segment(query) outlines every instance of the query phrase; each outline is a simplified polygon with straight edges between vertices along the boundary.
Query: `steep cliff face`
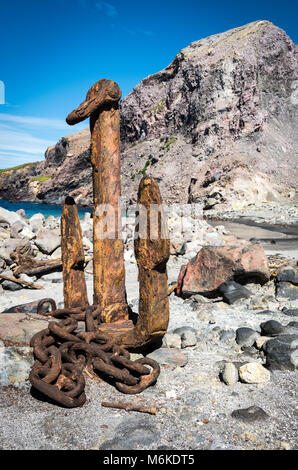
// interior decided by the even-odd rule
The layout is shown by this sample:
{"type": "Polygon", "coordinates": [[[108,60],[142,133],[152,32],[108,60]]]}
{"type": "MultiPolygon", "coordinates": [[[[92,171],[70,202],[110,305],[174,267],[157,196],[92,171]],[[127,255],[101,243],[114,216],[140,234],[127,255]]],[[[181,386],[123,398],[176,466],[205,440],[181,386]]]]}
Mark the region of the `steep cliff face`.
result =
{"type": "MultiPolygon", "coordinates": [[[[236,29],[194,42],[179,52],[171,64],[160,72],[145,78],[121,103],[122,181],[122,193],[129,199],[135,202],[139,180],[146,173],[158,178],[165,203],[203,201],[206,209],[214,207],[222,208],[293,197],[297,179],[298,149],[297,115],[298,111],[298,50],[286,33],[268,21],[258,21],[236,29]]],[[[56,146],[46,150],[46,160],[38,170],[50,178],[41,183],[34,195],[28,185],[28,196],[51,202],[60,202],[69,192],[81,203],[89,203],[92,194],[89,150],[90,136],[88,130],[62,138],[56,146]]],[[[1,198],[5,188],[2,183],[1,198]]]]}

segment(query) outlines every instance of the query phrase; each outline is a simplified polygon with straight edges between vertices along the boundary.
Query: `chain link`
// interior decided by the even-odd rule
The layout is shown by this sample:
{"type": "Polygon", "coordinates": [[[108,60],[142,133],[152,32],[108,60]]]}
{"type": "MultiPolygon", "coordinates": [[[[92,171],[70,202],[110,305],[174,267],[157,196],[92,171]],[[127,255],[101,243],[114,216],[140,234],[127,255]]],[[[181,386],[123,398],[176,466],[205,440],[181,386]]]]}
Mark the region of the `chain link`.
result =
{"type": "Polygon", "coordinates": [[[55,318],[63,320],[58,322],[49,321],[48,327],[33,336],[30,343],[34,350],[35,362],[32,367],[29,377],[32,386],[44,395],[63,406],[70,408],[82,406],[86,402],[85,388],[84,369],[97,372],[101,378],[113,383],[118,390],[126,394],[135,394],[140,393],[156,381],[160,373],[160,368],[157,362],[148,358],[142,358],[132,362],[129,352],[121,346],[113,344],[108,336],[96,331],[101,310],[96,306],[86,306],[81,308],[57,309],[54,299],[43,299],[38,304],[37,313],[41,315],[49,315],[49,313],[44,313],[43,308],[44,304],[50,304],[51,308],[50,315],[55,318]],[[78,321],[85,321],[85,331],[77,332],[78,321]]]}

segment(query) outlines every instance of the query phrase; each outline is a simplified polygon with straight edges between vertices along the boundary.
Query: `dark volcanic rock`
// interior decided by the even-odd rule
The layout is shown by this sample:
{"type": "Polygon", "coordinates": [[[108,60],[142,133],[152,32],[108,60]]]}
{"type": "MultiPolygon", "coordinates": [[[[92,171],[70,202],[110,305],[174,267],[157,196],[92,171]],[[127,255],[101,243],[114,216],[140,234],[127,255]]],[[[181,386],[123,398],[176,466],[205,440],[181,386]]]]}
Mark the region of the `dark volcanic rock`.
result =
{"type": "Polygon", "coordinates": [[[284,307],[282,310],[283,313],[288,316],[298,316],[298,308],[290,308],[284,307]]]}
{"type": "Polygon", "coordinates": [[[236,334],[236,341],[238,345],[245,347],[252,347],[259,335],[257,332],[249,328],[244,327],[242,328],[237,329],[236,334]]]}
{"type": "Polygon", "coordinates": [[[266,342],[263,347],[266,357],[266,366],[271,370],[295,370],[298,366],[298,335],[281,335],[266,342]]]}
{"type": "MultiPolygon", "coordinates": [[[[130,201],[136,199],[138,185],[144,171],[159,179],[164,202],[175,202],[202,201],[206,208],[222,208],[241,203],[255,203],[292,197],[296,185],[297,147],[298,135],[295,128],[298,102],[297,91],[297,56],[295,46],[286,33],[268,21],[258,21],[241,27],[194,42],[179,52],[170,65],[163,70],[146,78],[122,101],[120,106],[122,153],[122,192],[130,201]]],[[[92,201],[89,129],[62,138],[56,145],[47,150],[45,161],[23,169],[1,174],[0,198],[19,198],[59,203],[69,194],[82,204],[92,201]],[[46,181],[35,179],[40,175],[48,177],[46,181]]]]}
{"type": "Polygon", "coordinates": [[[286,332],[286,328],[281,324],[278,322],[274,320],[270,320],[266,322],[265,322],[260,325],[261,327],[261,331],[263,336],[277,336],[286,332]]]}
{"type": "Polygon", "coordinates": [[[277,285],[276,293],[276,297],[279,298],[293,300],[297,300],[298,298],[298,287],[290,283],[286,282],[279,282],[277,285]]]}
{"type": "Polygon", "coordinates": [[[224,301],[225,301],[230,304],[232,304],[238,300],[242,299],[243,298],[248,298],[251,296],[251,292],[248,289],[234,281],[229,281],[231,282],[226,282],[220,285],[218,289],[219,293],[223,296],[224,301]]]}
{"type": "Polygon", "coordinates": [[[269,418],[269,415],[261,408],[257,406],[253,406],[246,409],[242,409],[234,410],[231,415],[233,418],[237,419],[246,423],[253,423],[257,421],[263,421],[269,418]]]}
{"type": "Polygon", "coordinates": [[[298,285],[298,274],[296,269],[290,266],[283,268],[278,272],[277,277],[277,281],[280,282],[289,282],[295,285],[298,285]]]}

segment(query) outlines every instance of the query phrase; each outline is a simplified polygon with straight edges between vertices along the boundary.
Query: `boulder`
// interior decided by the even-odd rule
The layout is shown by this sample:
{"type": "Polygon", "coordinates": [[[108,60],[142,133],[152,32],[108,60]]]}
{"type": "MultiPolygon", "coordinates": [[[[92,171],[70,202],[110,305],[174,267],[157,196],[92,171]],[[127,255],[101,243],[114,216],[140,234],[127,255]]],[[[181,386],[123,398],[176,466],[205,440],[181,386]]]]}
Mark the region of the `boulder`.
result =
{"type": "Polygon", "coordinates": [[[0,258],[4,260],[8,265],[12,264],[12,259],[11,261],[10,255],[13,251],[18,250],[18,251],[27,252],[27,253],[31,251],[31,246],[29,241],[25,239],[9,239],[5,241],[4,242],[0,249],[0,258]]]}
{"type": "Polygon", "coordinates": [[[15,212],[13,212],[3,208],[4,207],[0,207],[0,220],[1,222],[5,222],[10,226],[19,221],[23,222],[23,219],[21,215],[15,212]]]}
{"type": "Polygon", "coordinates": [[[35,238],[35,244],[41,252],[45,254],[50,255],[61,245],[61,238],[59,232],[60,231],[54,230],[42,229],[37,232],[36,240],[35,238]]]}
{"type": "Polygon", "coordinates": [[[195,258],[190,260],[187,265],[182,267],[178,279],[177,296],[186,297],[196,294],[214,294],[218,289],[220,285],[227,281],[238,280],[244,281],[253,280],[263,284],[269,281],[270,277],[270,272],[267,258],[263,248],[260,244],[247,242],[245,239],[236,239],[222,247],[207,246],[201,249],[195,258]]]}

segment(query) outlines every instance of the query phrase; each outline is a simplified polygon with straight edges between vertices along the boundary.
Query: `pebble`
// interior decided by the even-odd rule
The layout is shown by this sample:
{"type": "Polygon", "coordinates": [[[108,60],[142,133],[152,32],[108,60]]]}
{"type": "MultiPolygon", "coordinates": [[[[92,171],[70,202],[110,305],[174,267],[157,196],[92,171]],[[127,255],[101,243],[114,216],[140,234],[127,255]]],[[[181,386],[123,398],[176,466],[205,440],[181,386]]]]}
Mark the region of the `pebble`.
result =
{"type": "Polygon", "coordinates": [[[224,370],[222,376],[223,380],[226,385],[231,386],[238,382],[239,376],[238,371],[234,364],[232,363],[227,363],[224,368],[224,370]]]}
{"type": "Polygon", "coordinates": [[[187,330],[181,334],[181,348],[183,349],[189,347],[195,346],[197,344],[197,340],[196,333],[192,331],[188,330],[187,330]]]}
{"type": "Polygon", "coordinates": [[[186,365],[188,361],[188,359],[186,355],[182,353],[179,349],[171,348],[159,348],[146,356],[155,360],[160,364],[173,366],[178,367],[176,366],[182,367],[186,365]]]}
{"type": "Polygon", "coordinates": [[[260,328],[261,326],[261,331],[262,335],[267,336],[276,336],[282,334],[286,331],[286,329],[283,325],[278,322],[274,320],[269,320],[269,321],[262,323],[261,322],[260,328]]]}
{"type": "Polygon", "coordinates": [[[238,328],[236,331],[236,341],[239,346],[249,347],[253,346],[253,345],[259,336],[259,334],[254,330],[250,328],[242,327],[244,328],[238,328]]]}

